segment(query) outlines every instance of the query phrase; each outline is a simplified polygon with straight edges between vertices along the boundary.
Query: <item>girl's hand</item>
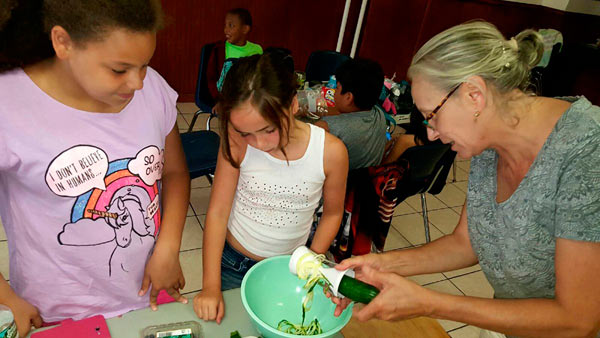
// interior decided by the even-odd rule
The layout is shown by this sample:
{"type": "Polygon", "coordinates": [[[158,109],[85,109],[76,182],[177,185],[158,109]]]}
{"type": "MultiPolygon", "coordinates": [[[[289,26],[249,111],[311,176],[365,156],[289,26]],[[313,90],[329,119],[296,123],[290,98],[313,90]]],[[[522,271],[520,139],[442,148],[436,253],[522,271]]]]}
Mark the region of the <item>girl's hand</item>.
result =
{"type": "Polygon", "coordinates": [[[31,329],[32,324],[36,328],[41,327],[42,323],[41,317],[37,308],[13,292],[5,301],[5,305],[9,307],[13,313],[18,332],[20,337],[25,337],[31,329]]]}
{"type": "Polygon", "coordinates": [[[219,324],[224,316],[225,310],[224,302],[222,293],[220,289],[204,288],[200,293],[195,296],[194,301],[194,310],[198,317],[206,321],[216,320],[217,324],[219,324]]]}
{"type": "Polygon", "coordinates": [[[153,311],[157,311],[157,306],[156,302],[159,291],[163,289],[173,298],[177,301],[184,304],[188,302],[186,298],[180,294],[179,290],[183,289],[185,285],[185,279],[183,275],[179,260],[179,253],[175,250],[163,250],[157,245],[154,252],[146,265],[144,276],[141,288],[139,292],[139,296],[146,294],[151,284],[152,286],[150,294],[150,306],[153,311]]]}
{"type": "Polygon", "coordinates": [[[413,282],[394,273],[379,271],[367,266],[362,267],[361,280],[374,286],[380,289],[380,292],[370,303],[353,314],[359,321],[366,321],[374,317],[383,320],[399,320],[428,315],[432,312],[431,299],[434,292],[420,286],[413,282]]]}

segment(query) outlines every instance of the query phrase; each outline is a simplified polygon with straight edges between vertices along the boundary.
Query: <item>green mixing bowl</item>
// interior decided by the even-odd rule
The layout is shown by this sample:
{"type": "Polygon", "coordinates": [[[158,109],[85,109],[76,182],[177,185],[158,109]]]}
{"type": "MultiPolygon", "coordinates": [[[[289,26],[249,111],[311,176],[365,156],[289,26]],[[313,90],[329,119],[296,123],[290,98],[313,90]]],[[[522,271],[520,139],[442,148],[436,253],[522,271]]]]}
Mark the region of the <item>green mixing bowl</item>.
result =
{"type": "MultiPolygon", "coordinates": [[[[264,338],[283,337],[301,337],[301,336],[285,333],[277,330],[277,326],[280,321],[285,319],[295,324],[300,324],[302,320],[302,302],[307,292],[303,287],[306,281],[290,273],[288,265],[291,255],[268,258],[258,263],[249,270],[243,279],[241,287],[242,302],[253,323],[264,338]]],[[[311,336],[317,338],[331,337],[341,330],[350,320],[352,313],[352,304],[338,317],[333,316],[335,305],[324,295],[320,286],[316,286],[314,290],[314,296],[311,309],[306,312],[305,325],[317,317],[323,330],[322,334],[311,336]]]]}

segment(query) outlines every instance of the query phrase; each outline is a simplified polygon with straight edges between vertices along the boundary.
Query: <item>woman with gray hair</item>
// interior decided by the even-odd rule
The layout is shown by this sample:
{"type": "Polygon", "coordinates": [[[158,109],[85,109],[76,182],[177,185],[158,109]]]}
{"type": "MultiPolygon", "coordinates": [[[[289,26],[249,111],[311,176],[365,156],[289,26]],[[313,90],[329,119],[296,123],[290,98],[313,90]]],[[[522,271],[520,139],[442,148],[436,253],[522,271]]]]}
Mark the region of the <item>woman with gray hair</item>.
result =
{"type": "MultiPolygon", "coordinates": [[[[454,232],[421,247],[349,258],[338,265],[338,269],[355,268],[359,278],[380,288],[382,292],[369,304],[354,314],[362,321],[373,317],[388,320],[425,316],[462,322],[484,328],[482,336],[497,335],[489,330],[512,336],[541,337],[599,337],[600,321],[600,171],[600,110],[583,97],[559,98],[540,97],[528,92],[530,69],[538,63],[542,53],[542,40],[535,31],[527,30],[508,40],[490,23],[478,21],[455,26],[433,37],[415,54],[408,72],[415,104],[425,117],[429,139],[451,144],[460,157],[472,159],[467,199],[454,232]],[[403,277],[447,271],[468,267],[479,263],[495,292],[493,299],[448,295],[422,287],[403,277]]],[[[348,303],[335,298],[337,316],[348,303]]]]}

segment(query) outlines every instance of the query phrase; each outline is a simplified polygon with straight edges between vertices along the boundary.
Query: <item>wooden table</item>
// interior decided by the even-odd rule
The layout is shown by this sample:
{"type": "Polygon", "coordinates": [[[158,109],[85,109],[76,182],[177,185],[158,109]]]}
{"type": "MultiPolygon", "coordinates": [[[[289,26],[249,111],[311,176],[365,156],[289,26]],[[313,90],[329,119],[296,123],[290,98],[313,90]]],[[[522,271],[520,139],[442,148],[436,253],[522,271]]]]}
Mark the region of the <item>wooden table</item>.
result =
{"type": "Polygon", "coordinates": [[[433,319],[424,317],[395,322],[389,322],[375,319],[364,322],[360,322],[354,318],[341,330],[344,338],[359,338],[370,337],[385,338],[389,337],[398,338],[404,337],[409,338],[425,337],[430,338],[447,338],[449,336],[437,321],[433,319]]]}
{"type": "MultiPolygon", "coordinates": [[[[234,289],[223,292],[227,311],[225,317],[219,326],[214,322],[205,322],[197,318],[193,310],[192,299],[186,305],[178,303],[172,303],[160,305],[158,310],[154,312],[147,308],[129,312],[119,317],[111,318],[107,320],[109,330],[113,338],[132,338],[141,337],[141,332],[146,326],[193,320],[198,321],[202,327],[203,337],[218,338],[229,338],[232,331],[238,330],[242,336],[254,335],[259,336],[243,306],[240,295],[240,289],[234,289]]],[[[373,320],[362,323],[353,318],[342,331],[334,336],[335,338],[372,337],[382,338],[391,337],[423,338],[428,337],[449,337],[436,320],[425,318],[419,318],[397,322],[388,322],[373,320]]],[[[33,332],[49,329],[45,328],[33,332]]]]}

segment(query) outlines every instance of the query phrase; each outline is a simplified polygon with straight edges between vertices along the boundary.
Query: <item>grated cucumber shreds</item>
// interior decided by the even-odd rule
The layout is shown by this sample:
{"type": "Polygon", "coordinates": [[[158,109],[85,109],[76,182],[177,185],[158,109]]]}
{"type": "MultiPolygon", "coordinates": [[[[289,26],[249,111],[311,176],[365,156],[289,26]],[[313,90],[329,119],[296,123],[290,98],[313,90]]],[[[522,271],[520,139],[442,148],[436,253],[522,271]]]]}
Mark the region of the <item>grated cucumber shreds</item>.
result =
{"type": "Polygon", "coordinates": [[[298,260],[296,272],[300,279],[306,279],[307,281],[303,288],[308,290],[302,304],[302,322],[300,325],[294,324],[285,319],[280,321],[277,328],[280,331],[291,334],[308,336],[311,335],[317,335],[323,333],[322,329],[319,322],[316,318],[307,325],[304,325],[305,317],[305,313],[311,309],[314,289],[317,284],[319,284],[324,287],[328,287],[330,283],[322,274],[319,269],[326,257],[322,254],[314,256],[315,261],[309,260],[304,263],[304,258],[314,254],[310,253],[307,253],[298,260]]]}
{"type": "Polygon", "coordinates": [[[318,319],[315,318],[310,324],[306,326],[298,325],[294,324],[284,319],[278,325],[277,329],[280,331],[291,334],[307,336],[320,334],[323,332],[318,319]]]}

